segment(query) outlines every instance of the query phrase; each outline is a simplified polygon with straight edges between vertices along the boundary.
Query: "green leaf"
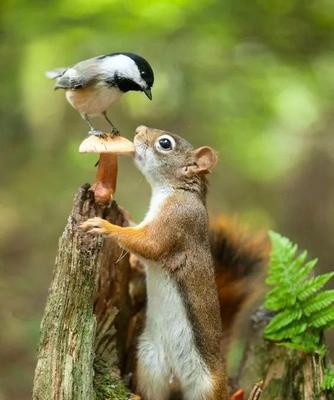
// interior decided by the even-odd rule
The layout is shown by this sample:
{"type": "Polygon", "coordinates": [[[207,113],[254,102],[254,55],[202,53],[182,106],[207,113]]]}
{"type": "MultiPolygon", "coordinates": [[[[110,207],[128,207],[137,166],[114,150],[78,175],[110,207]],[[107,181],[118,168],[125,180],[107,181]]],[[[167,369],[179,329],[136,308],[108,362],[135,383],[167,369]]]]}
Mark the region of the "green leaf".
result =
{"type": "Polygon", "coordinates": [[[284,339],[290,339],[301,334],[306,331],[307,327],[307,323],[305,322],[301,322],[297,323],[293,323],[285,327],[278,331],[268,333],[264,332],[266,338],[277,341],[280,341],[284,339]]]}
{"type": "Polygon", "coordinates": [[[288,239],[275,232],[269,232],[272,244],[272,249],[266,283],[272,287],[266,295],[264,304],[266,308],[277,313],[264,330],[264,335],[267,339],[275,341],[288,347],[308,352],[314,352],[324,356],[326,350],[321,340],[323,330],[334,325],[334,290],[321,291],[324,285],[334,276],[334,272],[313,277],[309,277],[317,263],[317,259],[307,261],[307,252],[304,251],[297,255],[298,247],[288,239]]]}
{"type": "Polygon", "coordinates": [[[301,287],[298,291],[298,295],[300,300],[303,301],[307,299],[309,297],[314,294],[319,290],[334,276],[334,272],[330,272],[330,273],[323,274],[313,278],[307,281],[307,283],[301,287]]]}
{"type": "Polygon", "coordinates": [[[278,310],[293,306],[296,302],[296,295],[291,294],[289,289],[291,288],[278,286],[270,291],[267,295],[264,304],[267,309],[274,311],[278,311],[278,310]]]}
{"type": "Polygon", "coordinates": [[[282,346],[307,353],[316,353],[322,355],[326,354],[325,353],[325,346],[321,345],[319,345],[313,342],[297,341],[298,342],[293,341],[291,342],[286,342],[278,343],[282,346]]]}
{"type": "Polygon", "coordinates": [[[265,333],[268,334],[278,331],[282,328],[288,325],[292,322],[297,320],[301,318],[302,314],[302,310],[294,310],[288,309],[282,312],[281,312],[274,317],[265,328],[265,333]]]}
{"type": "Polygon", "coordinates": [[[334,371],[330,369],[326,369],[325,372],[322,384],[321,386],[322,390],[329,391],[334,391],[334,371]]]}
{"type": "Polygon", "coordinates": [[[318,261],[318,259],[314,259],[307,262],[303,268],[302,266],[296,274],[295,278],[296,284],[300,283],[307,278],[310,273],[314,268],[316,265],[318,261]]]}
{"type": "Polygon", "coordinates": [[[326,308],[314,314],[312,314],[312,318],[310,320],[311,326],[317,328],[325,329],[328,326],[333,324],[334,322],[334,307],[331,305],[326,308]]]}
{"type": "Polygon", "coordinates": [[[321,310],[327,307],[333,302],[334,302],[334,290],[328,290],[319,293],[314,296],[309,298],[306,303],[307,304],[303,304],[303,310],[307,316],[309,316],[313,313],[321,310]]]}

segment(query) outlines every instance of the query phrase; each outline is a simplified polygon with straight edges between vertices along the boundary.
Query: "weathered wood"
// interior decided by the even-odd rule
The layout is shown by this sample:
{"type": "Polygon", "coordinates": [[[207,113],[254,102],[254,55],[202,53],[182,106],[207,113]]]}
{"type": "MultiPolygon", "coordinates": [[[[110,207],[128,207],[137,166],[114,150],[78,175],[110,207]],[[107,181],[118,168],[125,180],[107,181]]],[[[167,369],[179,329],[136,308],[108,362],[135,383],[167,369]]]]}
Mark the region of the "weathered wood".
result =
{"type": "Polygon", "coordinates": [[[278,345],[268,341],[263,338],[263,330],[267,322],[266,314],[261,309],[252,318],[252,325],[241,367],[238,380],[240,386],[245,390],[247,399],[256,383],[259,382],[262,389],[260,396],[253,398],[249,397],[249,400],[294,400],[322,400],[333,399],[324,393],[321,388],[324,372],[324,359],[316,354],[307,354],[278,345]]]}
{"type": "Polygon", "coordinates": [[[96,206],[89,185],[84,185],[76,195],[72,211],[63,234],[60,239],[53,278],[41,327],[41,335],[34,381],[33,400],[58,400],[125,399],[129,397],[128,391],[118,378],[118,368],[124,358],[127,327],[130,314],[130,303],[128,293],[128,284],[130,269],[128,256],[111,240],[89,235],[78,230],[78,226],[89,217],[99,216],[119,225],[126,226],[127,221],[123,213],[114,202],[104,208],[96,206]]]}
{"type": "MultiPolygon", "coordinates": [[[[119,368],[127,365],[126,370],[131,372],[133,368],[133,343],[130,339],[137,335],[138,327],[142,325],[143,293],[142,271],[138,268],[136,280],[131,271],[128,254],[124,253],[115,242],[81,232],[77,227],[89,217],[98,216],[105,218],[113,223],[124,226],[128,224],[126,216],[114,201],[108,206],[101,207],[96,204],[89,185],[84,185],[76,195],[72,211],[63,234],[60,239],[53,278],[41,327],[41,334],[33,393],[33,400],[125,400],[130,398],[130,393],[120,378],[119,368]],[[129,287],[132,291],[132,304],[129,297],[129,287]]],[[[261,312],[254,315],[250,334],[238,378],[238,386],[245,390],[247,399],[256,382],[262,381],[262,393],[257,389],[252,400],[323,400],[333,398],[320,391],[324,372],[324,360],[316,355],[308,355],[273,344],[263,339],[263,329],[266,322],[266,314],[261,312]]]]}

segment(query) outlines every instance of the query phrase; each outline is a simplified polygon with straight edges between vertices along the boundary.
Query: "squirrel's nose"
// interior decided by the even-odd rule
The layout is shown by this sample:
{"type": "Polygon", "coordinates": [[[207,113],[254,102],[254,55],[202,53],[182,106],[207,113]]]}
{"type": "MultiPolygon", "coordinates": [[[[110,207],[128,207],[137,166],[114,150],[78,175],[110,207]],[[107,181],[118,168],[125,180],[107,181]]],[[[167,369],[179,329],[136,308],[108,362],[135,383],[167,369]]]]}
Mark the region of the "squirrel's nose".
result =
{"type": "Polygon", "coordinates": [[[136,136],[138,134],[144,134],[146,133],[148,128],[146,126],[142,125],[141,125],[137,127],[135,131],[136,136]]]}

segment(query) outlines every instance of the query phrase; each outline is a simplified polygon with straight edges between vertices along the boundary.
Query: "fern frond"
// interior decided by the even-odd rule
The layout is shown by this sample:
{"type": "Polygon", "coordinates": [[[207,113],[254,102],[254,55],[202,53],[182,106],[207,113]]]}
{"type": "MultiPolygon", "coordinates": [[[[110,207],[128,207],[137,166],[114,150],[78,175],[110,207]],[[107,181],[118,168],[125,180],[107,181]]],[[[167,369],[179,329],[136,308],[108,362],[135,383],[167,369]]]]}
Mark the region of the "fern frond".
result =
{"type": "Polygon", "coordinates": [[[312,314],[312,318],[310,319],[310,323],[312,327],[326,329],[324,328],[328,327],[334,323],[334,307],[331,305],[314,314],[312,314]]]}
{"type": "Polygon", "coordinates": [[[265,307],[273,311],[275,311],[293,306],[296,302],[297,295],[291,294],[290,288],[280,286],[271,290],[267,295],[265,301],[265,307]]]}
{"type": "Polygon", "coordinates": [[[303,306],[303,309],[306,315],[309,316],[315,312],[320,311],[324,309],[334,302],[334,290],[326,290],[315,295],[306,300],[306,301],[303,306]]]}
{"type": "Polygon", "coordinates": [[[315,352],[321,355],[325,354],[325,348],[321,340],[323,330],[334,325],[334,290],[321,291],[325,284],[334,276],[334,272],[312,277],[309,277],[317,263],[316,258],[307,262],[307,251],[297,255],[298,247],[288,239],[274,232],[269,233],[272,243],[272,249],[266,283],[273,287],[267,293],[265,301],[265,307],[277,313],[266,327],[264,333],[266,338],[278,342],[282,345],[307,352],[315,352]]]}
{"type": "Polygon", "coordinates": [[[334,391],[334,370],[328,369],[326,369],[325,372],[322,384],[321,386],[322,390],[327,391],[334,391]]]}
{"type": "Polygon", "coordinates": [[[299,320],[302,316],[302,311],[300,310],[292,310],[288,309],[284,311],[277,314],[269,323],[266,327],[265,329],[265,333],[268,334],[274,333],[287,326],[294,321],[299,320]]]}
{"type": "Polygon", "coordinates": [[[297,350],[303,352],[305,351],[305,345],[303,344],[291,342],[282,342],[277,344],[279,344],[279,345],[293,350],[297,350]]]}
{"type": "Polygon", "coordinates": [[[312,336],[306,339],[307,335],[308,334],[302,334],[302,335],[294,337],[291,341],[285,341],[278,344],[288,348],[310,353],[316,353],[322,356],[324,355],[326,351],[326,347],[318,341],[312,336]]]}
{"type": "Polygon", "coordinates": [[[300,335],[305,332],[308,326],[306,322],[300,322],[299,320],[299,323],[293,323],[277,331],[272,332],[268,333],[265,332],[265,337],[275,341],[281,341],[287,339],[291,339],[295,337],[300,335]]]}
{"type": "Polygon", "coordinates": [[[318,261],[318,259],[314,259],[307,262],[307,263],[296,272],[295,279],[295,283],[297,284],[301,284],[308,276],[312,271],[316,265],[318,261]]]}
{"type": "Polygon", "coordinates": [[[330,272],[330,273],[323,274],[310,279],[303,285],[299,288],[298,293],[299,299],[302,301],[306,300],[309,297],[314,294],[319,290],[334,276],[334,272],[330,272]]]}
{"type": "Polygon", "coordinates": [[[296,253],[298,249],[297,245],[295,245],[288,239],[282,236],[275,232],[271,231],[270,230],[269,235],[273,245],[271,254],[270,259],[270,267],[266,281],[267,285],[275,285],[282,282],[287,280],[286,270],[287,266],[291,266],[291,263],[294,259],[296,253]],[[283,265],[286,268],[282,268],[283,265]]]}

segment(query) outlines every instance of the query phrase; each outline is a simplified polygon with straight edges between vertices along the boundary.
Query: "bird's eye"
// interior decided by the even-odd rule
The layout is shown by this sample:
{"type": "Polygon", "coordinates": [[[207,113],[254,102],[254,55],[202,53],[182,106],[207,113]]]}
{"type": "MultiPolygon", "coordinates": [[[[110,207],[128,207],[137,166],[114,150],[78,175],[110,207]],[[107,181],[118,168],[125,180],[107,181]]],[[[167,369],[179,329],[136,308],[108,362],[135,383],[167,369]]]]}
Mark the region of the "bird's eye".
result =
{"type": "Polygon", "coordinates": [[[163,152],[168,152],[174,149],[175,147],[175,141],[171,136],[167,135],[162,135],[164,136],[159,137],[156,142],[156,147],[158,151],[163,152]]]}

